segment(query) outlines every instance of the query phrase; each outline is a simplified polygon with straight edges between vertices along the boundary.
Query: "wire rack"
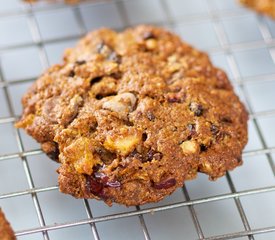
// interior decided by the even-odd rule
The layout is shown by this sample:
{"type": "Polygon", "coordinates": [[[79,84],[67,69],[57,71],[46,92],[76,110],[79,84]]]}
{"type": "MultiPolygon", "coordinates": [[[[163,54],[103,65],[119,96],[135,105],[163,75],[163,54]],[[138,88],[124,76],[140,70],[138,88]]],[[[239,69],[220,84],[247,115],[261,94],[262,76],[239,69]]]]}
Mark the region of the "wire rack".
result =
{"type": "Polygon", "coordinates": [[[76,5],[69,6],[61,3],[54,4],[42,3],[35,5],[24,4],[17,0],[2,2],[0,13],[0,173],[0,203],[14,228],[18,239],[164,239],[256,239],[275,239],[275,178],[275,143],[274,139],[275,99],[275,69],[274,65],[275,53],[275,24],[270,20],[244,9],[232,0],[198,0],[194,1],[168,0],[141,0],[89,1],[76,5]],[[215,182],[209,182],[204,175],[199,175],[197,180],[191,181],[172,195],[159,203],[127,208],[115,205],[111,208],[106,207],[103,203],[92,200],[77,200],[58,192],[57,177],[54,171],[57,167],[55,163],[48,161],[36,143],[13,125],[21,111],[20,100],[25,89],[33,82],[40,72],[59,60],[65,47],[74,45],[77,39],[90,30],[103,26],[108,26],[119,30],[139,23],[150,23],[163,26],[181,35],[184,39],[209,53],[215,64],[226,69],[238,94],[246,105],[250,115],[249,129],[250,141],[244,152],[244,165],[215,182]]]}

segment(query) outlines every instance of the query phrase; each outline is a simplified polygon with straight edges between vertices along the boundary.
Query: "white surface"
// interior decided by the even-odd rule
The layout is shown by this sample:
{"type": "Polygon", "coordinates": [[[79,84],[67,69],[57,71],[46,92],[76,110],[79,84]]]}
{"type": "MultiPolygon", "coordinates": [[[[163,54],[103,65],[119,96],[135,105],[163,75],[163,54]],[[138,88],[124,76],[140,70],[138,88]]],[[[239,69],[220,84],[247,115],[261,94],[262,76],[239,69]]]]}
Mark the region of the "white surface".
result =
{"type": "MultiPolygon", "coordinates": [[[[136,0],[96,3],[91,1],[81,4],[76,11],[72,8],[59,3],[55,5],[44,3],[35,6],[34,14],[37,25],[31,16],[24,12],[29,9],[28,5],[22,4],[20,0],[7,1],[1,0],[0,17],[0,61],[1,65],[0,84],[0,156],[7,155],[20,152],[15,130],[11,122],[1,124],[1,120],[13,116],[11,110],[17,115],[21,113],[20,99],[30,84],[41,72],[47,61],[51,64],[59,62],[65,48],[73,46],[83,29],[76,17],[77,10],[83,19],[84,29],[89,30],[104,26],[120,29],[126,26],[138,23],[152,23],[165,26],[175,31],[184,39],[199,48],[208,51],[214,63],[226,70],[237,92],[243,100],[249,101],[253,114],[265,111],[274,111],[270,116],[258,116],[256,121],[249,119],[249,143],[244,151],[254,151],[265,148],[258,133],[262,134],[267,147],[275,147],[275,76],[275,65],[271,55],[274,50],[266,45],[275,35],[275,22],[265,17],[261,19],[255,14],[241,7],[233,0],[154,0],[150,1],[136,0]],[[208,9],[219,15],[218,25],[212,19],[208,9]],[[3,81],[8,83],[7,89],[3,88],[3,81]],[[39,35],[34,27],[38,27],[41,35],[39,39],[39,35]],[[239,80],[243,82],[244,88],[238,85],[239,80]],[[12,110],[7,106],[10,100],[12,110]],[[7,92],[10,97],[9,101],[6,97],[7,92]],[[40,39],[43,44],[37,44],[40,39]]],[[[23,165],[21,158],[15,158],[0,160],[0,204],[15,230],[19,231],[40,226],[32,196],[28,195],[6,198],[1,198],[3,194],[29,189],[26,169],[23,165]]],[[[194,208],[205,237],[236,232],[245,230],[234,199],[235,198],[195,205],[194,208]]],[[[183,207],[143,216],[152,240],[181,239],[199,239],[188,207],[183,207]]],[[[78,200],[54,190],[36,194],[46,225],[88,219],[82,199],[78,200]]],[[[244,157],[244,165],[230,174],[237,192],[262,187],[274,186],[275,180],[266,154],[244,157]]],[[[275,192],[253,195],[240,198],[245,213],[252,229],[263,227],[275,226],[275,192]]],[[[144,239],[139,217],[135,217],[96,223],[100,239],[113,240],[144,239]]],[[[36,188],[53,186],[57,185],[57,175],[55,171],[58,165],[42,154],[27,157],[31,175],[36,188]]],[[[199,174],[198,179],[185,183],[191,200],[231,193],[226,176],[215,182],[208,181],[206,176],[199,174]]],[[[55,240],[94,239],[89,224],[75,227],[63,228],[48,232],[50,238],[55,240]]],[[[137,210],[115,205],[111,209],[101,202],[88,200],[94,217],[137,210]]],[[[187,201],[183,193],[181,189],[159,203],[142,206],[141,209],[187,201]]],[[[31,151],[40,148],[36,142],[20,130],[24,151],[31,151]]],[[[42,233],[19,236],[18,239],[43,239],[42,233]]],[[[255,235],[255,239],[275,239],[275,232],[267,234],[255,235]]],[[[248,239],[248,237],[236,238],[239,239],[248,239]]],[[[273,153],[271,161],[275,158],[273,153]]]]}

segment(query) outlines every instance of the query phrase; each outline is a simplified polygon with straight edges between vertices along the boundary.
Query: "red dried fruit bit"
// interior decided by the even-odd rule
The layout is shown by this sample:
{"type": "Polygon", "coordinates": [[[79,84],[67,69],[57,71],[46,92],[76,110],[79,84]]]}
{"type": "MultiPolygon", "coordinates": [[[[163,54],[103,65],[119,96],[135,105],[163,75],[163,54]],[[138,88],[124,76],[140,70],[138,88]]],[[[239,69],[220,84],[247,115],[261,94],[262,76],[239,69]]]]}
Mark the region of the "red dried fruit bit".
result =
{"type": "Polygon", "coordinates": [[[168,179],[158,183],[153,183],[153,187],[157,189],[167,189],[176,185],[176,180],[173,178],[169,178],[171,179],[168,179]]]}
{"type": "Polygon", "coordinates": [[[190,102],[189,108],[194,114],[196,116],[201,116],[203,114],[203,110],[204,110],[201,104],[195,103],[197,102],[192,102],[191,104],[190,102]]]}
{"type": "Polygon", "coordinates": [[[110,180],[110,178],[103,173],[101,172],[95,172],[94,175],[96,179],[100,181],[103,185],[104,186],[116,188],[121,186],[121,183],[119,181],[115,180],[110,180]]]}
{"type": "Polygon", "coordinates": [[[88,192],[90,192],[95,195],[98,196],[102,193],[103,188],[103,184],[97,181],[97,179],[96,179],[92,176],[87,176],[86,179],[86,188],[88,192]]]}

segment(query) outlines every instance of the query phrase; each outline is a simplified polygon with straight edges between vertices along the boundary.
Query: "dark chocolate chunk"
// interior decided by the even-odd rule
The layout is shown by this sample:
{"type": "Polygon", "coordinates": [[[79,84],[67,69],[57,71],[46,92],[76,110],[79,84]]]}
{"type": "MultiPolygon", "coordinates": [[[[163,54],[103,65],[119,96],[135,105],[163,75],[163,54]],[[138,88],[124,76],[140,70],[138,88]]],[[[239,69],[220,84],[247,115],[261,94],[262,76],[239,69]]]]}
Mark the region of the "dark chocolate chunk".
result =
{"type": "Polygon", "coordinates": [[[75,75],[75,74],[74,70],[71,70],[68,75],[70,77],[74,77],[75,75]]]}
{"type": "Polygon", "coordinates": [[[201,152],[205,152],[207,150],[207,146],[203,144],[200,144],[200,150],[201,152]]]}

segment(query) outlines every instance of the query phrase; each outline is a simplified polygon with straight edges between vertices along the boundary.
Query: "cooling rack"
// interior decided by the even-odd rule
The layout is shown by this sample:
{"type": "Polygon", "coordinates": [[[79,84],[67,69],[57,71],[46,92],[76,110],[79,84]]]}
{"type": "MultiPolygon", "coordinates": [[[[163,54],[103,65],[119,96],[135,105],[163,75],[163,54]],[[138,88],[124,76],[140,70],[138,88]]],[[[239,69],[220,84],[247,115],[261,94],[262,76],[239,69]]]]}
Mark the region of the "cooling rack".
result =
{"type": "Polygon", "coordinates": [[[86,1],[76,5],[66,5],[60,2],[56,4],[49,3],[25,4],[18,0],[1,1],[0,13],[0,204],[14,228],[18,239],[112,239],[189,239],[275,239],[275,138],[275,65],[275,23],[271,20],[243,8],[232,0],[142,0],[86,1]],[[21,112],[20,97],[42,71],[52,64],[59,62],[64,48],[73,46],[77,40],[88,31],[104,26],[119,30],[140,23],[148,23],[163,26],[179,34],[183,39],[208,52],[214,63],[226,70],[238,95],[246,105],[249,112],[249,142],[243,154],[244,165],[215,182],[208,181],[206,176],[199,174],[197,179],[186,183],[184,187],[159,203],[127,208],[116,205],[110,208],[95,200],[78,200],[58,192],[56,169],[59,165],[47,159],[35,142],[22,131],[12,127],[21,112]]]}

